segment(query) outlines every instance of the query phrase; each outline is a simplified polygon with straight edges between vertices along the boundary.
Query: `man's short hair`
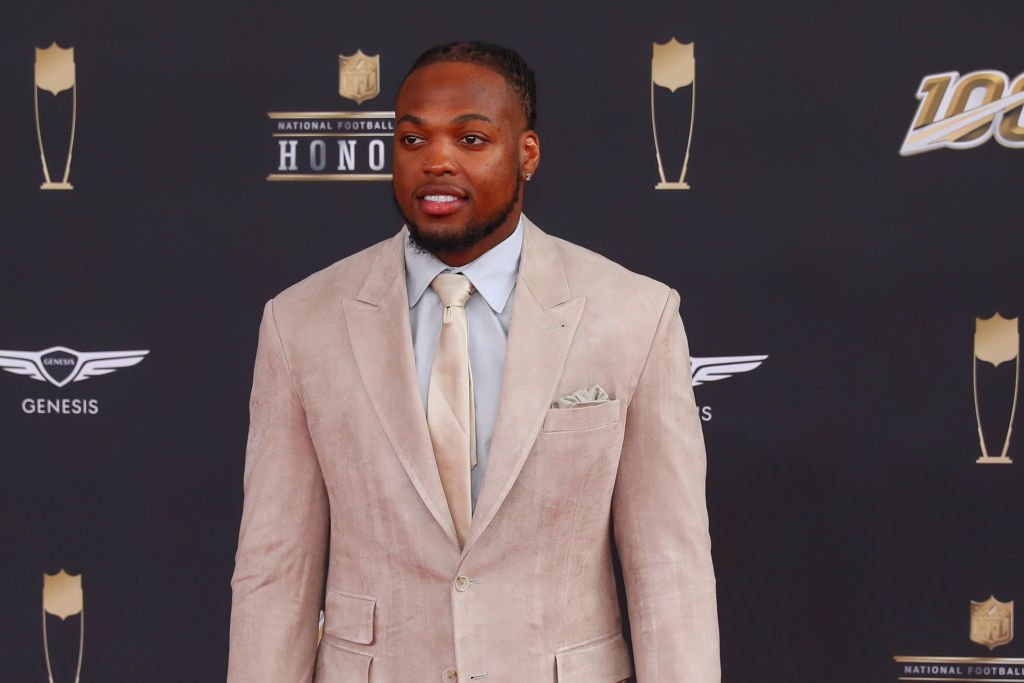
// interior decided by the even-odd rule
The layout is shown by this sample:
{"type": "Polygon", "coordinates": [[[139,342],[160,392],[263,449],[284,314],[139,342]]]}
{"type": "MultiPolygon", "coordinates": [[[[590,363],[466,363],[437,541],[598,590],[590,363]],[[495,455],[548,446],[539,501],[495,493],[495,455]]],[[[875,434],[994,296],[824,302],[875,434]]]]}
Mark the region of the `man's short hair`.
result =
{"type": "Polygon", "coordinates": [[[430,48],[419,56],[406,75],[406,79],[419,68],[441,62],[460,62],[469,63],[489,68],[502,76],[519,100],[526,120],[526,128],[533,130],[536,125],[536,86],[534,73],[521,55],[514,50],[498,45],[473,41],[459,41],[435,46],[430,48]]]}

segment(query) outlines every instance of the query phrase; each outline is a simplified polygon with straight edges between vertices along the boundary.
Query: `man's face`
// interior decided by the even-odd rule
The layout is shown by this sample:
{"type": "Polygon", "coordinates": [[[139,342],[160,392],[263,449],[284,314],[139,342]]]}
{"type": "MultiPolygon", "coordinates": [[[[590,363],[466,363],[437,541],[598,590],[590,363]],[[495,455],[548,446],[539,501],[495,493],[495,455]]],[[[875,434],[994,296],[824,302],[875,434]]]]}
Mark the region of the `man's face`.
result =
{"type": "Polygon", "coordinates": [[[420,68],[411,74],[402,86],[397,99],[393,183],[395,200],[414,238],[434,253],[478,255],[503,239],[514,230],[522,204],[520,187],[523,174],[534,171],[540,156],[536,134],[525,130],[525,116],[518,100],[501,75],[480,65],[457,62],[440,62],[420,68]]]}

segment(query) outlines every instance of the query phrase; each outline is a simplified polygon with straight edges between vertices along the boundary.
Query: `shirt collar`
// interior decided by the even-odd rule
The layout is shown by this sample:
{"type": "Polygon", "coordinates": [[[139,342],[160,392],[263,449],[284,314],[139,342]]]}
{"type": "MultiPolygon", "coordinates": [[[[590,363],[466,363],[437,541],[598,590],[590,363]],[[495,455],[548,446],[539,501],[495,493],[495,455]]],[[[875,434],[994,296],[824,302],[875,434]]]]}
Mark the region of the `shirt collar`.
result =
{"type": "Polygon", "coordinates": [[[500,313],[504,310],[516,282],[522,246],[524,227],[521,214],[517,226],[510,236],[468,264],[457,267],[449,267],[432,254],[418,250],[411,243],[407,228],[405,228],[405,250],[406,281],[410,308],[415,306],[436,275],[444,271],[462,273],[467,277],[495,313],[500,313]]]}

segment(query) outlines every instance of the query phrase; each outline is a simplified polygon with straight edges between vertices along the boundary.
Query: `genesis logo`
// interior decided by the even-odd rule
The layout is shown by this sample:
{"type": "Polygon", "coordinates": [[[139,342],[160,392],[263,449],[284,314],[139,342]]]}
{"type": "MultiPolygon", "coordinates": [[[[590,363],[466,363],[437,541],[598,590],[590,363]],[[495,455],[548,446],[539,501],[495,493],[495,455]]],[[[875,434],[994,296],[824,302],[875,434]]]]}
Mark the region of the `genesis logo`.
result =
{"type": "MultiPolygon", "coordinates": [[[[66,347],[56,346],[36,352],[7,350],[0,350],[0,369],[10,373],[20,375],[61,388],[71,383],[109,374],[139,364],[149,352],[148,350],[135,350],[100,352],[79,352],[66,347]]],[[[95,414],[99,412],[99,403],[97,399],[69,398],[59,399],[27,398],[22,401],[22,410],[27,414],[51,413],[64,414],[95,414]]]]}
{"type": "MultiPolygon", "coordinates": [[[[691,381],[693,388],[706,383],[723,380],[737,374],[749,372],[759,367],[767,359],[769,355],[749,355],[745,356],[709,357],[691,357],[691,381]]],[[[704,422],[710,422],[712,418],[712,409],[711,405],[699,406],[700,419],[704,422]]]]}
{"type": "Polygon", "coordinates": [[[58,387],[62,387],[73,381],[80,381],[114,372],[119,369],[136,365],[148,354],[149,350],[102,352],[78,352],[68,348],[59,346],[36,352],[0,350],[0,368],[14,374],[29,376],[36,380],[49,382],[58,387]]]}
{"type": "Polygon", "coordinates": [[[691,358],[691,374],[692,386],[696,387],[707,382],[717,381],[728,378],[736,374],[752,371],[760,366],[768,357],[767,355],[751,355],[747,356],[691,358]]]}

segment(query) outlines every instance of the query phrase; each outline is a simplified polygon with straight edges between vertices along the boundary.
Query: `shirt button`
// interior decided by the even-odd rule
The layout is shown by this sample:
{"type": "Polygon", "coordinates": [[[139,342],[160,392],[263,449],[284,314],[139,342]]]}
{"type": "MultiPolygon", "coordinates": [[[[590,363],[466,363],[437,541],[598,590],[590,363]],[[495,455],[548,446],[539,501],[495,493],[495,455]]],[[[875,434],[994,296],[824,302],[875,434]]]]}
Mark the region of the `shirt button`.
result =
{"type": "Polygon", "coordinates": [[[453,668],[449,667],[442,672],[441,677],[442,681],[446,683],[451,683],[457,680],[457,671],[453,668]]]}
{"type": "Polygon", "coordinates": [[[457,591],[463,592],[467,590],[469,586],[469,581],[467,577],[463,575],[461,575],[456,578],[455,583],[455,587],[457,591]]]}

